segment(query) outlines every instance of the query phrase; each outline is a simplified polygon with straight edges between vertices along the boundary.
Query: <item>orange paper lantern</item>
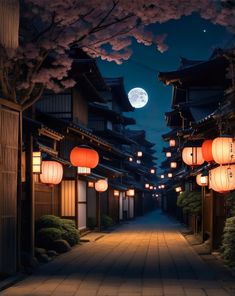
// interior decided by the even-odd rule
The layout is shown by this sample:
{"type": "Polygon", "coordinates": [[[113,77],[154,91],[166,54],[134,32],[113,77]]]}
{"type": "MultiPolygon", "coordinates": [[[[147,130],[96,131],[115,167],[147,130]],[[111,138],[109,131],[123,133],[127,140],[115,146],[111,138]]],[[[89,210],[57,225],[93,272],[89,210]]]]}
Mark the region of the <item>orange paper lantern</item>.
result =
{"type": "MultiPolygon", "coordinates": [[[[75,147],[71,150],[70,155],[70,161],[74,167],[75,166],[78,167],[91,169],[96,167],[98,165],[99,161],[99,157],[98,153],[94,150],[90,148],[79,147],[75,147]]],[[[84,172],[86,171],[86,173],[88,172],[86,169],[84,172]]]]}
{"type": "Polygon", "coordinates": [[[182,158],[185,164],[192,166],[197,166],[203,164],[204,160],[202,156],[202,148],[200,147],[184,147],[182,153],[182,158]]]}
{"type": "Polygon", "coordinates": [[[53,161],[42,161],[42,172],[40,175],[40,181],[43,183],[53,185],[59,184],[62,180],[63,176],[63,166],[59,162],[53,161]]]}
{"type": "Polygon", "coordinates": [[[201,149],[202,147],[202,156],[205,161],[209,162],[213,161],[212,146],[212,144],[213,140],[205,140],[203,143],[201,149]]]}

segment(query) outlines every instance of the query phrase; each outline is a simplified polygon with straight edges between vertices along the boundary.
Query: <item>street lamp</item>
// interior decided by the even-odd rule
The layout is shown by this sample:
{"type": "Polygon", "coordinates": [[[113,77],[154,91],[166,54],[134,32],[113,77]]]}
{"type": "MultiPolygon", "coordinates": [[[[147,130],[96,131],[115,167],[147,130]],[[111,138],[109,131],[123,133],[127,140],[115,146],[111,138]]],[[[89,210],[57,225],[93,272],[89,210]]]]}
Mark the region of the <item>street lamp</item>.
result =
{"type": "Polygon", "coordinates": [[[39,151],[35,152],[33,152],[32,155],[32,172],[36,174],[40,174],[41,172],[41,167],[42,161],[41,152],[39,151]]]}
{"type": "Polygon", "coordinates": [[[105,192],[108,188],[108,183],[106,179],[101,179],[96,182],[95,183],[95,189],[97,193],[97,202],[96,206],[97,216],[97,222],[98,230],[101,231],[101,221],[100,204],[100,194],[101,192],[105,192]]]}

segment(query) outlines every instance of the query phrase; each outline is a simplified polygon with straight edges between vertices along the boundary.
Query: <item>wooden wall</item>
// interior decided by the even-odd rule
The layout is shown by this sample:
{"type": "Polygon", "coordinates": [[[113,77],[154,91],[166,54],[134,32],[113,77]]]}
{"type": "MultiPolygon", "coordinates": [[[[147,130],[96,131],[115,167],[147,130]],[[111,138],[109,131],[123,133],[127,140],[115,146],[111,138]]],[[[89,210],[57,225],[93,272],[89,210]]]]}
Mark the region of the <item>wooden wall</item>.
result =
{"type": "Polygon", "coordinates": [[[61,184],[61,216],[64,217],[75,217],[75,180],[63,180],[61,184]]]}
{"type": "Polygon", "coordinates": [[[58,118],[67,119],[71,119],[72,117],[72,102],[71,93],[69,90],[67,93],[63,93],[57,94],[52,93],[44,94],[40,100],[36,103],[36,106],[40,111],[51,114],[56,117],[58,118]]]}
{"type": "Polygon", "coordinates": [[[19,113],[0,108],[0,273],[6,273],[10,274],[16,272],[16,264],[17,258],[16,254],[17,246],[17,183],[18,159],[18,137],[19,117],[19,113]]]}
{"type": "Polygon", "coordinates": [[[49,186],[45,184],[39,183],[35,183],[35,219],[37,219],[43,215],[54,215],[58,216],[59,214],[60,201],[59,200],[59,186],[49,186]]]}
{"type": "Polygon", "coordinates": [[[88,124],[88,105],[87,101],[78,90],[74,88],[73,91],[72,95],[73,99],[73,108],[72,106],[73,112],[73,121],[76,123],[81,124],[86,127],[88,124]]]}
{"type": "Polygon", "coordinates": [[[94,188],[87,188],[87,217],[91,217],[96,218],[96,192],[94,188]]]}
{"type": "Polygon", "coordinates": [[[114,193],[113,189],[110,189],[109,191],[108,189],[109,206],[109,210],[108,214],[111,218],[112,217],[113,220],[116,224],[119,220],[119,197],[115,196],[114,197],[113,191],[114,193]]]}

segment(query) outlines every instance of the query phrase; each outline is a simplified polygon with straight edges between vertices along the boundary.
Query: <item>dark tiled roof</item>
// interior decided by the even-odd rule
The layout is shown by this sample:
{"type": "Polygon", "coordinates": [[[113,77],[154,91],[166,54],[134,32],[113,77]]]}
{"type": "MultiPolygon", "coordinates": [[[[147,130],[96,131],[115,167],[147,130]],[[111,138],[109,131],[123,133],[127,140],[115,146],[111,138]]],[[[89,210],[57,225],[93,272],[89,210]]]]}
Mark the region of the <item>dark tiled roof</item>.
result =
{"type": "Polygon", "coordinates": [[[227,68],[229,64],[228,60],[223,56],[216,57],[217,58],[188,67],[179,70],[168,72],[160,72],[158,76],[159,80],[166,84],[177,84],[195,86],[201,86],[205,85],[206,86],[212,85],[223,86],[221,85],[227,86],[229,82],[226,76],[227,68]]]}
{"type": "Polygon", "coordinates": [[[106,84],[110,87],[114,97],[117,101],[118,104],[122,107],[122,111],[125,112],[134,111],[135,108],[130,104],[124,85],[124,82],[123,77],[118,77],[116,78],[105,78],[105,80],[106,84]]]}

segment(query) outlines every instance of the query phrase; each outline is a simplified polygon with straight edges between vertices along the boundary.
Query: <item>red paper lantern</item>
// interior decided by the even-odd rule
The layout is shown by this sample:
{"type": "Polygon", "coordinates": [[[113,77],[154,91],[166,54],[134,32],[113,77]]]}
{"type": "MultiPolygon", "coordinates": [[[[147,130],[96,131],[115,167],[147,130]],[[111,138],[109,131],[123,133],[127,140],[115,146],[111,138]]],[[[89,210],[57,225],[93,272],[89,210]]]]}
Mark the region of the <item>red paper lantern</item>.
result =
{"type": "Polygon", "coordinates": [[[73,166],[85,168],[90,168],[90,169],[94,168],[98,165],[99,161],[99,157],[98,153],[94,150],[90,148],[80,147],[75,147],[71,150],[70,155],[70,162],[71,162],[73,166]]]}
{"type": "Polygon", "coordinates": [[[42,161],[42,172],[40,175],[40,181],[43,183],[51,185],[55,185],[59,184],[62,180],[63,176],[63,166],[59,162],[53,161],[42,161]]]}
{"type": "Polygon", "coordinates": [[[209,162],[213,161],[212,146],[213,140],[205,140],[203,143],[201,149],[202,147],[202,155],[204,160],[208,162],[209,162]]]}

